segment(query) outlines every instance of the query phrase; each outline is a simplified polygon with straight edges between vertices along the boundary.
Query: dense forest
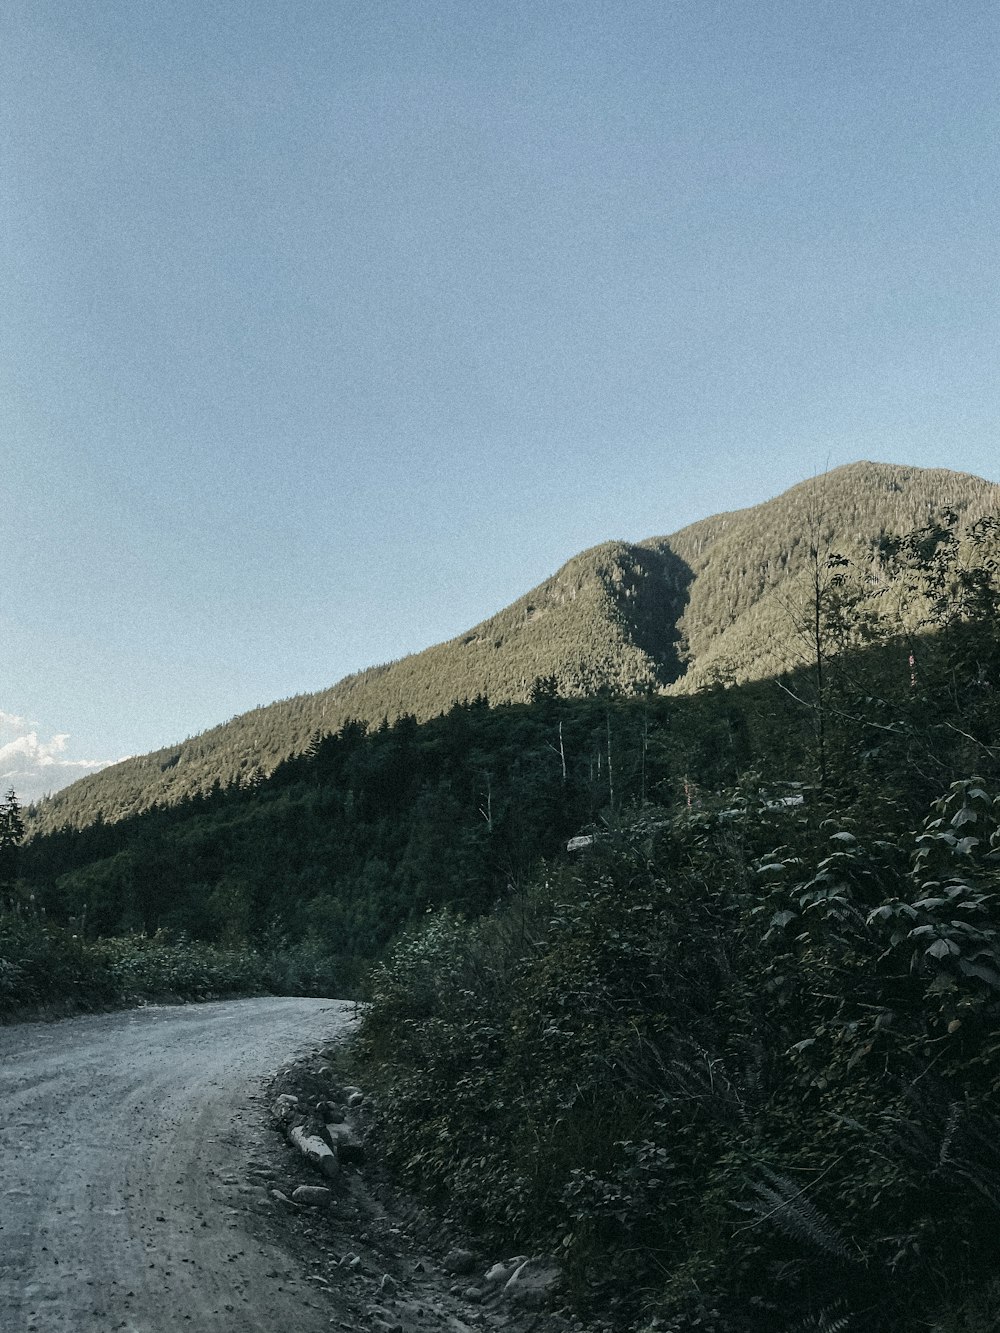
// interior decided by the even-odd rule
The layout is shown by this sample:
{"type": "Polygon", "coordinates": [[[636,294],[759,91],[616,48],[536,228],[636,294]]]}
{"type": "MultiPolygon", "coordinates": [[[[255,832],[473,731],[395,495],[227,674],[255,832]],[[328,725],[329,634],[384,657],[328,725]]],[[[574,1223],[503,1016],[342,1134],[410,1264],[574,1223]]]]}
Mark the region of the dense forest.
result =
{"type": "MultiPolygon", "coordinates": [[[[952,513],[965,524],[1000,509],[1000,486],[951,472],[859,462],[818,477],[754,508],[703,520],[674,535],[634,545],[613,541],[578,555],[537,588],[466,634],[399,661],[360,672],[319,693],[300,696],[254,710],[182,743],[122,762],[58,793],[30,814],[29,825],[41,831],[116,819],[232,785],[252,785],[286,759],[305,751],[314,739],[358,720],[372,726],[409,715],[422,723],[461,702],[486,697],[492,705],[528,702],[536,679],[554,679],[560,697],[590,697],[603,689],[621,697],[662,691],[688,693],[710,685],[763,679],[808,663],[814,655],[801,613],[815,593],[815,564],[838,552],[872,572],[878,571],[880,545],[887,535],[910,531],[952,513]]],[[[896,609],[914,629],[920,613],[909,606],[896,609]]]]}
{"type": "MultiPolygon", "coordinates": [[[[630,548],[600,548],[599,567],[632,607],[622,636],[675,675],[577,689],[556,672],[534,674],[520,699],[474,696],[433,709],[316,727],[293,754],[247,768],[244,778],[122,806],[77,828],[35,819],[26,839],[12,797],[0,813],[0,1008],[63,980],[82,996],[127,996],[131,978],[155,974],[164,988],[197,995],[258,987],[369,995],[358,1055],[373,1097],[372,1134],[394,1172],[455,1222],[514,1250],[557,1249],[573,1300],[619,1327],[667,1330],[986,1333],[1000,1325],[1000,1039],[1000,523],[995,488],[942,473],[936,500],[925,474],[878,468],[876,495],[847,484],[840,530],[811,528],[814,486],[671,538],[666,626],[630,548]],[[914,527],[883,528],[878,487],[892,479],[914,527]],[[781,578],[764,560],[773,514],[790,526],[781,578]],[[681,560],[698,578],[671,583],[681,560]]],[[[850,468],[825,479],[830,495],[850,468]]]]}
{"type": "Polygon", "coordinates": [[[784,693],[756,701],[632,699],[561,700],[551,682],[540,681],[529,704],[490,708],[484,700],[453,706],[445,715],[420,725],[410,716],[368,731],[361,723],[348,724],[250,786],[223,789],[123,820],[37,836],[22,850],[21,889],[49,918],[91,935],[181,933],[227,946],[268,947],[275,939],[323,941],[334,989],[351,989],[363,961],[375,959],[400,928],[444,903],[472,913],[483,912],[528,876],[541,858],[560,854],[571,836],[614,822],[629,803],[684,798],[737,777],[779,714],[792,714],[797,705],[784,693]]]}

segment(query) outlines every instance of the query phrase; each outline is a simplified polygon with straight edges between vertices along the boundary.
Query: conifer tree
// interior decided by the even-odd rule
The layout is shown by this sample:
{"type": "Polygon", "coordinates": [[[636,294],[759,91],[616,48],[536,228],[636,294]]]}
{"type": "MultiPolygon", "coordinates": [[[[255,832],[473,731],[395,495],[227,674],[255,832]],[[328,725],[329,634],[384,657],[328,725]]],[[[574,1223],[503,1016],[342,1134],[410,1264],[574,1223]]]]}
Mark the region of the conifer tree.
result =
{"type": "Polygon", "coordinates": [[[0,805],[0,889],[7,891],[12,890],[17,877],[19,849],[25,830],[15,790],[10,788],[0,805]]]}

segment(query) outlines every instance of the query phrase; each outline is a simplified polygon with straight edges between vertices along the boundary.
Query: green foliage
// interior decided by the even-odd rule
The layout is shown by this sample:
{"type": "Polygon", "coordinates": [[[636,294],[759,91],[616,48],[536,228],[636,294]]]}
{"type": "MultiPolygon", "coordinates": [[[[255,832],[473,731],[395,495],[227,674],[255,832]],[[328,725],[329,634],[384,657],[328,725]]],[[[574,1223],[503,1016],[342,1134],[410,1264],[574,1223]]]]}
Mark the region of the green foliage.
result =
{"type": "Polygon", "coordinates": [[[376,1125],[385,1153],[402,1178],[471,1224],[523,1247],[558,1245],[580,1294],[637,1293],[634,1309],[682,1322],[707,1301],[718,1329],[911,1328],[918,1317],[980,1299],[995,1269],[1000,1221],[1000,1122],[994,1112],[1000,1080],[1000,910],[996,904],[999,801],[975,778],[953,784],[919,827],[852,831],[822,809],[774,810],[744,789],[718,813],[633,816],[575,867],[555,868],[523,898],[472,924],[443,913],[403,940],[375,972],[362,1038],[364,1056],[380,1086],[376,1125]]]}
{"type": "Polygon", "coordinates": [[[358,992],[359,972],[356,960],[335,958],[322,942],[312,939],[293,944],[275,935],[262,952],[242,946],[220,947],[161,931],[152,936],[134,935],[91,940],[51,922],[36,911],[0,911],[0,1019],[54,1006],[75,1009],[127,1005],[149,1000],[201,1000],[261,993],[349,996],[358,992]]]}
{"type": "Polygon", "coordinates": [[[25,828],[15,790],[10,788],[0,805],[0,893],[10,892],[17,879],[20,846],[24,838],[25,828]]]}
{"type": "Polygon", "coordinates": [[[55,999],[77,1001],[84,1006],[111,1002],[115,997],[115,988],[107,968],[84,945],[78,936],[62,928],[18,912],[4,911],[0,913],[0,1015],[15,1012],[23,1007],[43,1004],[55,999]]]}
{"type": "Polygon", "coordinates": [[[246,950],[219,950],[207,945],[181,939],[136,936],[87,942],[78,934],[46,921],[43,917],[18,911],[0,913],[0,1016],[15,1015],[23,1010],[57,1003],[79,1008],[135,1003],[144,999],[203,999],[259,992],[265,988],[265,969],[262,958],[246,950]]]}
{"type": "Polygon", "coordinates": [[[100,941],[86,946],[87,950],[106,970],[115,994],[128,1001],[150,996],[168,996],[189,999],[209,999],[231,994],[255,993],[264,989],[264,971],[260,957],[245,950],[221,949],[197,942],[180,939],[134,936],[100,941]]]}
{"type": "Polygon", "coordinates": [[[278,995],[302,995],[348,997],[357,996],[363,981],[364,965],[356,956],[332,953],[329,942],[314,932],[294,943],[276,930],[270,938],[262,943],[260,963],[264,988],[278,995]]]}

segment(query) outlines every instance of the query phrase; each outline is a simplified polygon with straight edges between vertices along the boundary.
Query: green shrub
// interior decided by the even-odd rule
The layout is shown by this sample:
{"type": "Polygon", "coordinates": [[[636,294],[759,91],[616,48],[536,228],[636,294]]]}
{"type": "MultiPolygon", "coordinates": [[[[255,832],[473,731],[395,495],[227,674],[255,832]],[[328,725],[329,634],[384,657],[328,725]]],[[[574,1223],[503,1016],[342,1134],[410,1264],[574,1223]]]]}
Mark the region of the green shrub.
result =
{"type": "Polygon", "coordinates": [[[118,995],[125,999],[164,996],[175,996],[187,999],[207,999],[232,994],[245,994],[263,989],[263,967],[260,957],[249,950],[223,949],[181,938],[173,940],[159,933],[153,937],[133,936],[99,941],[90,946],[94,956],[102,962],[118,995]]]}
{"type": "Polygon", "coordinates": [[[17,912],[0,913],[0,1015],[56,1003],[82,1008],[160,998],[202,999],[226,995],[255,993],[265,989],[265,970],[261,958],[251,950],[225,950],[181,938],[173,940],[161,934],[150,938],[138,935],[88,942],[65,928],[48,923],[43,917],[17,912]]]}
{"type": "Polygon", "coordinates": [[[89,941],[33,911],[22,908],[0,913],[0,1015],[56,1003],[82,1008],[135,1003],[147,999],[177,999],[194,1000],[269,992],[276,994],[354,996],[359,991],[361,964],[332,954],[326,944],[312,936],[296,943],[272,936],[265,951],[239,946],[224,948],[163,930],[151,936],[136,934],[89,941]]]}
{"type": "Polygon", "coordinates": [[[554,869],[518,902],[472,924],[443,912],[403,939],[373,975],[360,1049],[378,1086],[375,1131],[394,1170],[456,1217],[513,1247],[559,1249],[578,1296],[632,1301],[617,1318],[656,1313],[671,1326],[760,1331],[799,1328],[908,1329],[935,1313],[977,1308],[995,1271],[1000,1225],[1000,1121],[995,1114],[1000,1074],[1000,914],[996,905],[999,803],[975,778],[952,786],[919,830],[865,829],[863,812],[835,813],[829,805],[778,814],[743,791],[716,814],[637,816],[573,865],[554,869]]]}
{"type": "Polygon", "coordinates": [[[42,919],[16,911],[0,912],[0,1013],[11,1012],[22,1007],[44,1004],[53,1000],[66,1000],[87,1004],[108,1002],[115,998],[114,983],[101,963],[76,935],[63,928],[48,924],[42,919]]]}
{"type": "Polygon", "coordinates": [[[282,995],[328,996],[340,998],[357,998],[365,966],[358,960],[332,951],[329,944],[315,934],[309,934],[303,939],[293,941],[281,936],[271,938],[263,948],[260,961],[263,983],[270,992],[282,995]]]}

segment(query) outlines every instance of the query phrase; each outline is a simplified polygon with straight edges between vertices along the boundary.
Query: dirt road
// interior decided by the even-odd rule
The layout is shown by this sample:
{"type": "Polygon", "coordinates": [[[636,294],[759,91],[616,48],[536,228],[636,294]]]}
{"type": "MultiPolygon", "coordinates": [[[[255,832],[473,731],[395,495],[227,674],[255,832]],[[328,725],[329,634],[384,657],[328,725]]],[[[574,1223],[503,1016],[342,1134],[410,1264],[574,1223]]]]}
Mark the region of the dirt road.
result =
{"type": "Polygon", "coordinates": [[[351,1006],[330,1000],[257,999],[186,1007],[161,1006],[114,1014],[0,1028],[0,1328],[5,1333],[158,1333],[162,1330],[215,1333],[329,1330],[329,1315],[283,1251],[270,1245],[250,1224],[249,1206],[264,1187],[252,1183],[254,1158],[267,1156],[262,1118],[252,1103],[260,1079],[304,1048],[334,1037],[350,1024],[351,1006]]]}

